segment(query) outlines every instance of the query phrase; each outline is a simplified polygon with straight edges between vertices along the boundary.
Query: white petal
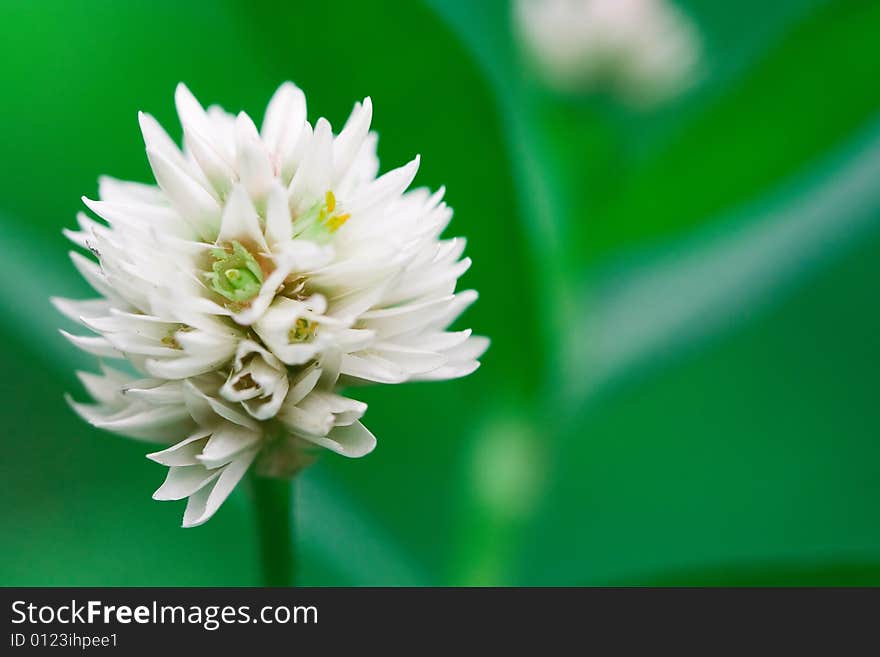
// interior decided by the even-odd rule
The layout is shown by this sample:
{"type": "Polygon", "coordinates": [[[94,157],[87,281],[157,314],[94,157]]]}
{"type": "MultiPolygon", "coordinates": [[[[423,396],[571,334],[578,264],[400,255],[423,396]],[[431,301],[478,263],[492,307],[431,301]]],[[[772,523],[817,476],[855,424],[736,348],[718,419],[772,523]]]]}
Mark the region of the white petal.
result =
{"type": "Polygon", "coordinates": [[[478,293],[474,290],[466,290],[455,294],[454,299],[439,316],[434,319],[427,324],[426,328],[437,330],[445,330],[453,322],[471,305],[478,299],[478,293]]]}
{"type": "Polygon", "coordinates": [[[188,128],[207,137],[211,135],[213,131],[206,112],[198,101],[182,81],[175,88],[175,104],[179,119],[184,129],[188,128]]]}
{"type": "Polygon", "coordinates": [[[255,419],[263,421],[268,420],[276,416],[284,402],[286,389],[289,384],[285,379],[283,383],[283,390],[280,389],[267,398],[245,400],[242,404],[250,415],[255,419]]]}
{"type": "Polygon", "coordinates": [[[396,384],[405,382],[409,377],[408,373],[397,364],[375,354],[343,354],[339,372],[344,375],[365,381],[388,384],[396,384]]]}
{"type": "Polygon", "coordinates": [[[296,139],[290,142],[291,145],[287,147],[281,147],[284,149],[279,156],[280,160],[280,179],[283,184],[289,186],[295,173],[299,170],[301,164],[310,150],[313,139],[313,130],[311,124],[305,121],[299,134],[296,139]]]}
{"type": "Polygon", "coordinates": [[[295,146],[306,119],[306,99],[302,91],[291,82],[285,82],[277,90],[268,104],[261,130],[261,136],[263,141],[269,149],[276,157],[279,164],[283,164],[283,157],[295,146]]]}
{"type": "Polygon", "coordinates": [[[203,240],[213,241],[216,236],[219,225],[220,207],[216,199],[201,185],[182,169],[157,151],[147,148],[147,154],[154,174],[159,185],[184,218],[203,240]]]}
{"type": "MultiPolygon", "coordinates": [[[[205,401],[212,412],[233,423],[250,429],[256,431],[260,431],[260,426],[253,420],[245,414],[238,411],[226,404],[200,390],[191,379],[184,382],[185,389],[197,400],[205,401]]],[[[193,416],[200,424],[205,423],[199,418],[208,419],[196,408],[198,407],[190,402],[188,405],[193,416]]]]}
{"type": "Polygon", "coordinates": [[[361,317],[366,327],[375,330],[378,335],[386,337],[398,335],[420,328],[443,316],[454,301],[454,297],[450,295],[446,297],[384,309],[375,310],[364,313],[361,317]]]}
{"type": "MultiPolygon", "coordinates": [[[[171,379],[181,379],[194,376],[217,369],[227,362],[233,357],[235,346],[234,342],[230,341],[212,340],[213,348],[205,352],[188,354],[186,350],[169,349],[168,353],[155,351],[157,356],[163,356],[159,358],[150,358],[145,361],[145,368],[151,375],[171,379]]],[[[194,331],[189,334],[179,333],[180,336],[187,335],[187,339],[192,340],[194,331]]]]}
{"type": "Polygon", "coordinates": [[[323,246],[309,240],[298,238],[283,243],[275,249],[276,257],[280,262],[289,263],[290,271],[307,272],[325,267],[334,257],[334,251],[332,246],[323,246]]]}
{"type": "Polygon", "coordinates": [[[375,179],[379,170],[379,161],[376,153],[378,138],[376,132],[369,132],[363,141],[360,149],[342,179],[338,181],[338,188],[342,195],[347,197],[349,192],[353,192],[362,185],[375,179]]]}
{"type": "Polygon", "coordinates": [[[93,317],[106,314],[111,306],[110,302],[105,299],[73,300],[57,297],[51,297],[50,301],[61,314],[75,322],[81,323],[81,317],[93,317]]]}
{"type": "Polygon", "coordinates": [[[75,231],[68,229],[61,229],[64,236],[82,249],[90,250],[92,241],[95,235],[102,231],[107,231],[106,226],[95,221],[83,212],[78,212],[76,216],[78,225],[81,230],[75,231]]]}
{"type": "Polygon", "coordinates": [[[201,453],[197,458],[200,463],[206,467],[211,468],[219,467],[231,461],[243,451],[255,445],[261,437],[259,433],[237,425],[225,424],[214,432],[201,453]]]}
{"type": "Polygon", "coordinates": [[[373,345],[370,349],[383,358],[394,363],[410,374],[420,374],[434,370],[447,363],[448,358],[444,355],[421,349],[397,345],[392,342],[381,342],[373,345]]]}
{"type": "Polygon", "coordinates": [[[169,466],[176,466],[199,465],[197,455],[201,453],[207,438],[210,433],[208,430],[200,430],[191,436],[180,442],[162,451],[151,453],[146,455],[147,458],[163,465],[169,466]]]}
{"type": "Polygon", "coordinates": [[[75,373],[90,396],[97,402],[107,404],[121,401],[123,386],[131,380],[129,376],[101,364],[102,374],[97,374],[81,371],[75,373]]]}
{"type": "Polygon", "coordinates": [[[341,132],[335,139],[333,149],[333,159],[336,170],[335,177],[338,181],[345,175],[362,145],[365,138],[369,131],[372,115],[372,100],[368,97],[364,99],[363,104],[357,103],[341,132]]]}
{"type": "Polygon", "coordinates": [[[296,381],[288,394],[286,402],[296,406],[299,402],[304,398],[315,388],[321,375],[321,370],[318,368],[311,368],[304,373],[306,374],[301,374],[296,381]]]}
{"type": "Polygon", "coordinates": [[[70,251],[69,255],[75,267],[83,277],[95,291],[109,299],[119,299],[119,296],[108,282],[106,277],[99,264],[74,251],[70,251]]]}
{"type": "Polygon", "coordinates": [[[273,165],[252,121],[246,114],[240,113],[237,118],[235,126],[236,136],[236,164],[241,181],[253,199],[258,202],[262,202],[268,193],[274,178],[273,165]]]}
{"type": "Polygon", "coordinates": [[[466,330],[454,332],[437,332],[417,333],[404,337],[398,337],[393,340],[397,345],[419,348],[427,351],[440,352],[444,352],[460,345],[467,341],[472,333],[471,328],[466,330]]]}
{"type": "MultiPolygon", "coordinates": [[[[83,202],[96,214],[105,220],[115,229],[144,232],[160,231],[164,234],[188,240],[198,237],[192,229],[179,215],[172,207],[141,203],[134,204],[130,203],[125,204],[102,201],[95,201],[82,196],[83,202]]],[[[85,246],[90,247],[88,241],[85,246]]]]}
{"type": "Polygon", "coordinates": [[[192,527],[200,525],[210,519],[226,499],[244,475],[258,453],[257,448],[244,453],[234,461],[223,468],[220,475],[212,486],[206,487],[190,497],[184,514],[183,527],[192,527]]]}
{"type": "Polygon", "coordinates": [[[186,172],[190,172],[190,167],[180,150],[154,117],[144,112],[138,112],[138,118],[146,149],[161,155],[165,159],[176,167],[186,172]]]}
{"type": "Polygon", "coordinates": [[[339,260],[333,263],[310,272],[310,279],[316,288],[342,294],[350,293],[354,290],[361,290],[378,286],[389,280],[401,270],[401,264],[395,260],[392,253],[375,252],[362,257],[339,260]]]}
{"type": "Polygon", "coordinates": [[[188,429],[193,424],[183,406],[166,406],[155,408],[143,408],[135,407],[108,414],[106,407],[76,403],[67,395],[66,401],[78,415],[93,426],[134,438],[167,442],[188,429]]]}
{"type": "Polygon", "coordinates": [[[479,368],[480,364],[476,359],[480,357],[489,346],[489,339],[482,336],[473,336],[463,343],[444,352],[449,359],[448,364],[429,372],[415,375],[412,380],[433,381],[454,379],[469,375],[479,368]]]}
{"type": "Polygon", "coordinates": [[[326,435],[334,426],[334,418],[328,404],[318,396],[310,395],[295,405],[291,402],[284,402],[277,416],[278,420],[292,432],[299,435],[322,436],[326,435]]]}
{"type": "Polygon", "coordinates": [[[477,359],[483,355],[490,345],[490,341],[487,337],[481,336],[472,336],[464,343],[455,348],[448,351],[447,355],[450,359],[459,360],[464,360],[477,359]]]}
{"type": "Polygon", "coordinates": [[[113,347],[104,337],[92,336],[79,336],[71,334],[63,330],[58,330],[64,337],[77,347],[85,352],[99,357],[122,358],[123,354],[113,347]]]}
{"type": "Polygon", "coordinates": [[[309,441],[347,457],[358,458],[369,454],[376,446],[375,436],[358,421],[348,426],[336,426],[327,437],[302,436],[309,441]]]}
{"type": "Polygon", "coordinates": [[[168,204],[165,196],[157,186],[134,182],[118,180],[109,176],[99,176],[99,196],[103,201],[123,203],[147,203],[162,206],[168,204]]]}
{"type": "Polygon", "coordinates": [[[436,381],[451,380],[468,376],[478,369],[481,366],[479,361],[474,360],[447,365],[427,373],[413,376],[412,381],[436,381]]]}
{"type": "Polygon", "coordinates": [[[352,212],[365,212],[380,204],[386,203],[400,196],[411,184],[418,170],[421,158],[417,155],[412,161],[403,166],[388,172],[365,187],[363,191],[350,202],[352,212]]]}
{"type": "Polygon", "coordinates": [[[164,406],[153,408],[147,408],[133,412],[129,411],[104,420],[93,422],[94,425],[106,430],[132,437],[150,438],[157,435],[162,436],[166,439],[174,436],[166,435],[166,427],[175,427],[189,419],[182,404],[181,406],[164,406]]]}
{"type": "Polygon", "coordinates": [[[292,220],[288,206],[286,190],[275,180],[268,195],[266,215],[266,239],[270,245],[285,243],[292,239],[292,220]]]}
{"type": "Polygon", "coordinates": [[[218,237],[218,242],[227,242],[238,241],[251,249],[255,248],[261,253],[269,253],[269,248],[265,241],[257,212],[245,188],[241,185],[236,185],[230,194],[223,212],[221,228],[218,237]]]}
{"type": "Polygon", "coordinates": [[[322,118],[316,124],[309,150],[296,172],[289,187],[289,201],[291,209],[297,214],[306,210],[313,204],[323,198],[324,194],[330,189],[333,163],[333,142],[332,129],[328,121],[322,118]]]}
{"type": "Polygon", "coordinates": [[[214,146],[194,128],[184,127],[184,140],[191,153],[213,188],[221,198],[225,196],[232,185],[238,178],[234,168],[214,146]]]}
{"type": "Polygon", "coordinates": [[[164,482],[153,494],[153,499],[161,501],[178,500],[191,495],[215,479],[222,473],[218,470],[211,471],[200,465],[190,465],[186,466],[171,466],[164,482]]]}
{"type": "Polygon", "coordinates": [[[141,379],[135,381],[131,381],[123,385],[121,391],[124,397],[131,400],[145,402],[151,405],[181,404],[183,399],[183,384],[179,381],[167,381],[163,379],[141,379]]]}

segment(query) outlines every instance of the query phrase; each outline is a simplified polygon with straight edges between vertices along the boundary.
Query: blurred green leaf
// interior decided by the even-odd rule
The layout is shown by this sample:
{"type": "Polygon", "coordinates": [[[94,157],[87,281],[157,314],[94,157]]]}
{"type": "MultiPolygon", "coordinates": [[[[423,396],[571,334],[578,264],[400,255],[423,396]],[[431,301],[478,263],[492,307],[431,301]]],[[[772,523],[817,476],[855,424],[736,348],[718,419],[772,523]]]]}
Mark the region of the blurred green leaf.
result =
{"type": "Polygon", "coordinates": [[[875,431],[880,421],[873,378],[880,353],[880,317],[875,300],[880,237],[874,232],[863,236],[854,252],[731,335],[656,369],[631,372],[626,383],[595,397],[566,431],[544,498],[525,534],[541,539],[523,544],[518,582],[544,584],[633,582],[647,573],[678,572],[705,564],[786,561],[824,551],[823,564],[846,563],[856,554],[872,563],[880,557],[880,525],[876,522],[878,444],[875,431]]]}
{"type": "Polygon", "coordinates": [[[598,388],[631,372],[645,369],[645,359],[669,360],[681,346],[692,350],[699,339],[736,328],[741,322],[753,320],[761,309],[778,301],[791,288],[805,285],[833,260],[880,227],[880,123],[876,123],[841,151],[765,198],[733,211],[689,235],[643,253],[629,253],[618,262],[606,265],[600,275],[591,276],[579,324],[574,325],[570,334],[571,352],[575,359],[570,369],[571,400],[583,400],[598,388]]]}

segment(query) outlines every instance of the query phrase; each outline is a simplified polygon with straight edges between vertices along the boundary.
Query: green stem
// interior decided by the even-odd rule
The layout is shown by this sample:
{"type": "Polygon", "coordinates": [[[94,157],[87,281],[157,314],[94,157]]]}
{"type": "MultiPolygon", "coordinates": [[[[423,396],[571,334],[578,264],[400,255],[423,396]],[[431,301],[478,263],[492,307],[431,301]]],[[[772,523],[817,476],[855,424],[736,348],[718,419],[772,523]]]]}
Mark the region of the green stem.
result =
{"type": "Polygon", "coordinates": [[[251,480],[259,538],[260,554],[264,586],[275,587],[294,586],[295,569],[293,530],[293,480],[253,476],[251,480]]]}

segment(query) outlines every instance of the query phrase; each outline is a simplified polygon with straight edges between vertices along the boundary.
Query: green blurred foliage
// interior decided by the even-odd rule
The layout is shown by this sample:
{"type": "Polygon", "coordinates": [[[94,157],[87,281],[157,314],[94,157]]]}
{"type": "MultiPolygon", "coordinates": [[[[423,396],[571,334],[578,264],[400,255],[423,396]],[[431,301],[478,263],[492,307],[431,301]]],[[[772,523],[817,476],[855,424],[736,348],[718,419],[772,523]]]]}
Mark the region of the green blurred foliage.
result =
{"type": "Polygon", "coordinates": [[[729,300],[737,318],[713,330],[712,340],[680,342],[615,370],[593,387],[568,386],[589,376],[590,361],[574,360],[567,345],[590,339],[579,318],[603,311],[585,291],[608,279],[626,281],[643,274],[656,250],[692,255],[692,235],[709,228],[732,240],[757,220],[764,198],[806,194],[789,180],[834,181],[880,115],[880,90],[873,74],[880,57],[880,7],[870,1],[682,2],[704,37],[703,71],[698,84],[666,106],[636,110],[602,94],[560,97],[546,90],[519,53],[506,2],[451,0],[381,5],[358,2],[66,2],[0,3],[0,120],[6,128],[0,170],[0,233],[16,283],[1,296],[7,375],[0,380],[5,431],[0,473],[0,585],[241,585],[258,583],[256,535],[245,485],[204,528],[180,530],[180,506],[149,499],[165,472],[142,457],[148,446],[95,431],[76,418],[62,400],[65,391],[82,394],[72,371],[86,362],[54,330],[63,323],[47,302],[49,294],[88,295],[66,258],[61,228],[72,226],[81,195],[95,195],[98,174],[149,181],[149,170],[137,127],[136,110],[150,111],[177,137],[172,90],[183,79],[201,100],[259,116],[278,83],[291,78],[308,94],[310,119],[324,115],[338,128],[356,99],[372,96],[383,170],[423,155],[417,184],[446,188],[455,216],[448,233],[465,235],[474,265],[462,281],[482,296],[462,321],[494,341],[479,372],[463,381],[359,390],[380,445],[368,458],[354,462],[329,454],[296,481],[302,584],[880,584],[878,409],[873,374],[880,355],[880,323],[874,283],[880,273],[880,211],[870,211],[853,248],[828,241],[827,258],[807,260],[784,290],[767,278],[752,283],[767,294],[729,300]]]}

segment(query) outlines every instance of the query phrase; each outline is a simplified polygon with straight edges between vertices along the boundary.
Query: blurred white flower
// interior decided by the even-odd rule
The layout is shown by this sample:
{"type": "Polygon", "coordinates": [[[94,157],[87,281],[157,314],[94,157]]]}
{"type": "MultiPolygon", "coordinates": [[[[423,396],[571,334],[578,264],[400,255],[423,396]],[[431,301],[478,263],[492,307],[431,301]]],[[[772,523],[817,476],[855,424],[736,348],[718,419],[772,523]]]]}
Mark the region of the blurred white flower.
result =
{"type": "Polygon", "coordinates": [[[246,114],[232,115],[215,106],[204,110],[183,84],[178,86],[175,99],[184,134],[183,152],[150,115],[140,114],[140,123],[157,186],[101,178],[98,201],[83,200],[104,223],[79,213],[79,231],[67,233],[71,240],[94,255],[97,261],[72,251],[74,265],[101,296],[87,301],[53,300],[60,311],[91,330],[95,335],[66,335],[76,346],[99,357],[127,359],[132,374],[102,366],[102,375],[80,374],[96,404],[70,403],[90,424],[128,436],[172,445],[149,457],[170,468],[166,481],[155,493],[155,499],[188,499],[183,526],[199,525],[209,519],[252,464],[265,474],[288,477],[312,460],[317,445],[354,458],[371,452],[376,439],[359,421],[367,406],[338,393],[343,385],[457,378],[475,371],[488,339],[446,329],[477,296],[473,291],[455,293],[456,281],[468,268],[463,239],[439,239],[452,214],[439,192],[408,188],[417,171],[418,159],[377,178],[376,135],[369,131],[372,109],[369,98],[358,104],[337,136],[325,119],[309,124],[303,92],[286,82],[271,99],[260,131],[246,114]]]}
{"type": "Polygon", "coordinates": [[[701,54],[697,30],[687,16],[665,0],[516,0],[514,14],[518,33],[548,84],[561,91],[584,91],[603,82],[610,84],[629,100],[640,103],[653,103],[676,93],[692,81],[701,54]]]}

